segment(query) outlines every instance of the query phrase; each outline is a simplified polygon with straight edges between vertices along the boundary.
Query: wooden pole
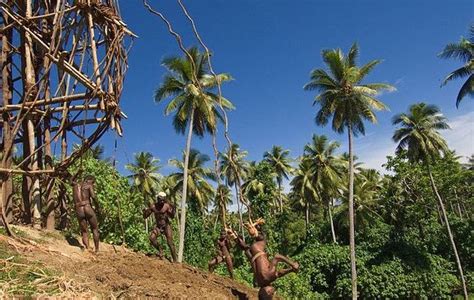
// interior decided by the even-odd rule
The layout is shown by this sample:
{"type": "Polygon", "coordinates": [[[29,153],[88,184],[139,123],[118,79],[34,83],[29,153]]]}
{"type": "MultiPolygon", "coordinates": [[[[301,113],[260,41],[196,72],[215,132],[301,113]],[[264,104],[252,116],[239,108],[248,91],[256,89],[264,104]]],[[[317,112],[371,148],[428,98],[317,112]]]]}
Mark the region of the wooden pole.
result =
{"type": "MultiPolygon", "coordinates": [[[[97,93],[98,92],[100,92],[101,86],[101,82],[99,65],[97,53],[97,48],[95,39],[94,24],[93,20],[92,15],[89,11],[87,14],[87,16],[89,33],[90,37],[91,49],[92,56],[94,69],[94,76],[96,80],[97,93]]],[[[100,99],[100,104],[99,104],[101,109],[105,109],[105,104],[103,103],[103,99],[104,98],[100,99]]]]}
{"type": "MultiPolygon", "coordinates": [[[[2,71],[2,97],[3,101],[2,106],[4,107],[12,103],[12,82],[11,63],[12,63],[10,54],[11,50],[12,34],[13,32],[11,27],[7,29],[6,28],[9,24],[9,18],[3,13],[4,21],[4,28],[2,32],[2,51],[1,55],[2,71]]],[[[3,222],[7,228],[9,222],[11,222],[13,214],[12,215],[13,207],[12,203],[13,185],[13,180],[8,174],[4,174],[2,182],[1,195],[2,214],[4,215],[5,219],[3,222]]],[[[4,168],[10,168],[12,164],[12,154],[11,148],[13,141],[13,137],[11,132],[10,113],[2,113],[3,125],[3,141],[4,149],[10,149],[10,151],[3,151],[3,155],[1,165],[4,168]]],[[[11,4],[9,0],[7,4],[11,4]]]]}
{"type": "MultiPolygon", "coordinates": [[[[36,80],[34,70],[33,56],[34,56],[32,39],[29,32],[24,32],[24,59],[25,63],[24,68],[25,75],[24,82],[24,90],[23,101],[27,102],[35,98],[35,84],[36,80]]],[[[39,179],[37,176],[33,176],[30,188],[29,193],[33,202],[33,225],[37,228],[41,228],[41,193],[39,179]]],[[[35,125],[30,115],[26,119],[26,135],[28,139],[29,152],[34,154],[36,145],[35,142],[35,125]]],[[[32,16],[32,0],[25,0],[26,5],[25,10],[25,17],[28,18],[32,16]]],[[[33,155],[30,161],[30,167],[32,171],[38,171],[38,155],[33,155]]]]}

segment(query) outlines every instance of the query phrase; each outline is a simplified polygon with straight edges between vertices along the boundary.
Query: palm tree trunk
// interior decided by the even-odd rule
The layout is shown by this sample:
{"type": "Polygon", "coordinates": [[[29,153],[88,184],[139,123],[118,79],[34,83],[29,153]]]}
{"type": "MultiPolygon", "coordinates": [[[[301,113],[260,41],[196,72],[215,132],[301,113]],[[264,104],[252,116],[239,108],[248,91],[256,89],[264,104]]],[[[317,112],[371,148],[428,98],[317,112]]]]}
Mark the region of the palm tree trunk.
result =
{"type": "Polygon", "coordinates": [[[332,214],[332,200],[331,198],[328,202],[328,213],[330,221],[331,231],[333,242],[335,244],[337,244],[336,236],[335,231],[333,219],[332,214]]]}
{"type": "MultiPolygon", "coordinates": [[[[146,193],[143,193],[143,197],[144,201],[145,209],[148,208],[149,204],[149,203],[146,193]]],[[[144,223],[145,228],[145,232],[148,234],[149,233],[148,218],[145,218],[144,223]]]]}
{"type": "Polygon", "coordinates": [[[305,218],[306,232],[310,231],[309,230],[309,201],[306,200],[305,203],[305,218]]]}
{"type": "Polygon", "coordinates": [[[432,173],[431,168],[428,162],[427,165],[430,181],[433,191],[437,198],[439,203],[444,221],[453,250],[455,257],[462,284],[464,297],[466,299],[468,299],[468,295],[465,280],[461,263],[451,230],[447,215],[442,198],[438,192],[432,173]]]}
{"type": "Polygon", "coordinates": [[[242,211],[242,209],[240,201],[238,188],[237,183],[234,183],[234,185],[236,196],[237,205],[239,217],[239,230],[241,233],[242,237],[244,236],[244,232],[242,224],[243,224],[242,211]]]}
{"type": "Polygon", "coordinates": [[[281,188],[281,184],[282,183],[278,182],[279,196],[279,205],[280,213],[283,212],[283,204],[282,197],[281,188]]]}
{"type": "Polygon", "coordinates": [[[218,214],[217,214],[214,222],[213,229],[215,231],[217,227],[217,223],[219,222],[219,219],[222,219],[222,223],[221,221],[223,228],[226,225],[222,218],[220,213],[218,211],[218,214]]]}
{"type": "Polygon", "coordinates": [[[194,107],[191,111],[191,116],[189,122],[189,126],[186,144],[186,148],[184,165],[183,176],[183,186],[181,204],[180,226],[179,239],[178,258],[178,262],[181,263],[183,259],[184,249],[185,226],[186,218],[186,203],[187,193],[188,173],[188,169],[189,159],[193,129],[194,115],[194,107]]]}
{"type": "Polygon", "coordinates": [[[350,249],[351,271],[352,298],[353,299],[357,299],[357,274],[356,267],[355,244],[355,230],[354,221],[353,192],[354,177],[353,160],[353,151],[352,128],[350,124],[348,127],[349,166],[349,200],[348,198],[349,206],[349,231],[350,249]]]}
{"type": "Polygon", "coordinates": [[[457,211],[461,220],[463,220],[463,217],[459,202],[459,198],[457,193],[457,189],[455,187],[454,192],[456,201],[456,205],[457,211]]]}

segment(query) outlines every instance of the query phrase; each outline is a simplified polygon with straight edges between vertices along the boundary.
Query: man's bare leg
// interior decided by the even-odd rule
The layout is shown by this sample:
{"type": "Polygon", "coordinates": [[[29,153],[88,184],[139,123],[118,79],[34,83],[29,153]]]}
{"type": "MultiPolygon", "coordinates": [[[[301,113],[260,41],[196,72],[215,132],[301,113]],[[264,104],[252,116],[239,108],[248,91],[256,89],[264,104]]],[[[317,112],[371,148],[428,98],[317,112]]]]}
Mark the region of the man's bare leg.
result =
{"type": "Polygon", "coordinates": [[[87,231],[88,227],[87,221],[85,218],[81,218],[79,222],[82,237],[83,247],[84,245],[85,249],[89,249],[89,245],[88,230],[87,231]]]}
{"type": "Polygon", "coordinates": [[[210,273],[213,273],[216,266],[223,261],[221,256],[217,256],[210,261],[209,261],[208,265],[208,269],[210,273]]]}
{"type": "Polygon", "coordinates": [[[167,243],[170,249],[171,254],[173,259],[173,263],[177,261],[177,258],[175,246],[173,242],[172,231],[171,226],[169,225],[167,225],[164,232],[166,237],[167,243]]]}
{"type": "Polygon", "coordinates": [[[93,237],[95,249],[96,254],[99,250],[99,243],[100,239],[99,236],[98,223],[97,218],[94,211],[91,210],[89,213],[91,217],[88,219],[93,235],[93,237]]]}
{"type": "Polygon", "coordinates": [[[278,254],[276,254],[272,260],[270,266],[271,269],[275,268],[276,269],[278,263],[280,262],[284,262],[289,266],[290,266],[292,270],[296,272],[297,271],[299,270],[299,265],[297,262],[293,261],[286,257],[282,255],[278,254]]]}
{"type": "Polygon", "coordinates": [[[163,250],[160,244],[158,244],[157,239],[159,234],[155,228],[151,233],[149,237],[149,239],[154,248],[158,250],[158,256],[161,258],[163,258],[163,250]]]}
{"type": "Polygon", "coordinates": [[[225,259],[226,264],[228,272],[229,272],[230,278],[234,279],[233,278],[233,264],[232,257],[229,255],[230,256],[226,256],[225,259]]]}

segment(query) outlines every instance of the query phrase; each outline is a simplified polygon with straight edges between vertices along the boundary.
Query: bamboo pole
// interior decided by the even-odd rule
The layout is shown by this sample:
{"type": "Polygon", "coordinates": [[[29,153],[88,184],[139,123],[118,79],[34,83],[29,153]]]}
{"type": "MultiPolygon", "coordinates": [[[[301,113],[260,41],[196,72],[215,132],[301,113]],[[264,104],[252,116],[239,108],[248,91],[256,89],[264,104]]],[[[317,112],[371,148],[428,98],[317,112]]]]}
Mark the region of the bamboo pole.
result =
{"type": "MultiPolygon", "coordinates": [[[[32,58],[34,54],[33,51],[33,41],[29,32],[25,31],[24,36],[24,59],[25,63],[24,68],[25,75],[24,82],[24,92],[23,101],[27,102],[35,97],[31,94],[36,82],[34,70],[34,64],[32,58]]],[[[33,176],[31,184],[28,191],[33,202],[33,226],[37,228],[41,228],[41,193],[39,179],[37,176],[33,176]]],[[[26,135],[28,139],[29,152],[34,153],[36,148],[35,139],[35,126],[31,117],[27,117],[26,122],[26,128],[27,130],[26,135]]],[[[25,17],[28,18],[32,16],[32,0],[25,0],[25,17]]],[[[39,156],[34,154],[30,161],[30,167],[33,172],[38,171],[38,162],[39,156]]]]}
{"type": "MultiPolygon", "coordinates": [[[[2,51],[1,55],[2,71],[2,92],[3,106],[10,104],[12,100],[12,94],[11,89],[12,85],[11,74],[11,58],[10,56],[12,36],[12,31],[11,27],[7,28],[9,20],[7,16],[3,15],[4,27],[2,31],[2,51]]],[[[13,182],[11,177],[7,174],[2,174],[1,183],[0,206],[0,213],[2,217],[2,222],[8,234],[12,236],[12,234],[9,228],[9,223],[12,218],[12,204],[13,182]]],[[[8,113],[2,113],[3,125],[3,145],[7,145],[10,149],[13,142],[10,125],[10,117],[8,113]]],[[[12,151],[3,151],[3,155],[1,163],[1,167],[6,168],[10,168],[12,163],[12,151]]]]}
{"type": "Polygon", "coordinates": [[[57,104],[68,103],[74,101],[83,100],[89,96],[85,93],[81,93],[77,94],[51,98],[50,100],[44,99],[38,100],[34,103],[25,103],[23,106],[18,104],[12,104],[6,105],[1,108],[0,107],[0,112],[10,112],[19,110],[23,107],[24,109],[28,109],[32,107],[37,107],[45,105],[46,103],[51,104],[57,104]]]}
{"type": "MultiPolygon", "coordinates": [[[[93,62],[94,71],[94,75],[96,79],[96,83],[97,91],[99,92],[101,88],[101,81],[99,65],[97,53],[97,48],[95,38],[94,24],[91,12],[88,12],[87,15],[88,25],[90,40],[90,44],[93,62]]],[[[105,109],[105,104],[103,103],[103,99],[100,99],[100,104],[99,104],[101,109],[105,109]]]]}

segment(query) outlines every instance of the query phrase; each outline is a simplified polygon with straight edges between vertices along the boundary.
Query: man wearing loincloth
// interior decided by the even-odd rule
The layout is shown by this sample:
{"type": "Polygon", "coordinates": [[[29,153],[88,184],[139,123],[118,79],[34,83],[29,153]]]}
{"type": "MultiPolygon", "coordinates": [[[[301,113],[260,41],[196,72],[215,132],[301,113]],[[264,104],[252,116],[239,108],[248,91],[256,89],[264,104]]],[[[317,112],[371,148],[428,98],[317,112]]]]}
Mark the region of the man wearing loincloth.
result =
{"type": "Polygon", "coordinates": [[[242,236],[238,236],[235,232],[229,230],[229,234],[235,238],[240,248],[245,252],[251,263],[257,285],[260,287],[259,294],[259,299],[263,300],[272,299],[275,292],[275,290],[272,284],[275,280],[291,272],[297,272],[299,268],[299,264],[280,254],[276,254],[270,262],[268,255],[265,250],[266,244],[266,238],[259,226],[264,223],[263,219],[259,219],[255,222],[246,224],[247,231],[254,241],[250,246],[246,244],[242,236]],[[281,262],[285,263],[290,267],[288,268],[278,270],[277,265],[281,262]]]}
{"type": "Polygon", "coordinates": [[[174,243],[173,242],[173,238],[171,224],[171,220],[175,215],[175,207],[170,203],[166,200],[166,193],[162,192],[159,192],[157,198],[157,202],[149,205],[149,207],[143,210],[143,216],[146,220],[153,212],[156,220],[156,225],[152,231],[149,237],[151,243],[159,252],[159,257],[162,258],[163,256],[163,250],[161,246],[157,241],[158,236],[163,234],[166,238],[172,257],[173,262],[177,262],[177,257],[174,243]]]}
{"type": "Polygon", "coordinates": [[[233,278],[233,264],[232,257],[229,250],[231,247],[230,242],[225,229],[224,228],[221,232],[216,244],[217,252],[216,257],[209,261],[208,265],[209,271],[212,273],[217,265],[225,261],[227,268],[231,278],[233,278]]]}
{"type": "Polygon", "coordinates": [[[78,219],[82,236],[82,241],[85,249],[89,249],[89,240],[87,227],[90,226],[93,234],[94,243],[95,247],[95,252],[98,252],[99,248],[99,240],[98,221],[94,210],[91,205],[91,201],[94,200],[97,207],[97,199],[94,190],[94,186],[95,180],[93,176],[89,175],[88,174],[82,183],[77,182],[73,180],[73,197],[75,205],[76,214],[78,219]]]}

